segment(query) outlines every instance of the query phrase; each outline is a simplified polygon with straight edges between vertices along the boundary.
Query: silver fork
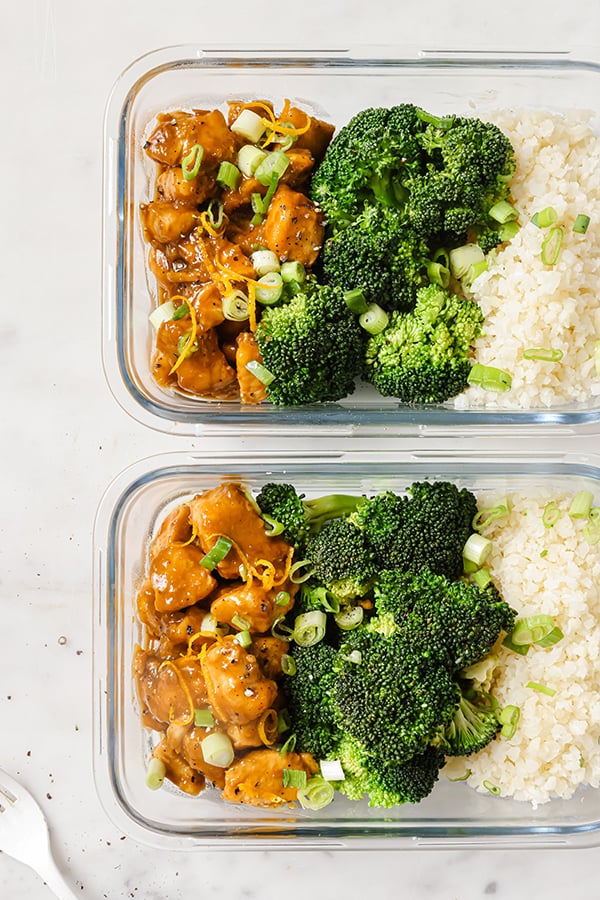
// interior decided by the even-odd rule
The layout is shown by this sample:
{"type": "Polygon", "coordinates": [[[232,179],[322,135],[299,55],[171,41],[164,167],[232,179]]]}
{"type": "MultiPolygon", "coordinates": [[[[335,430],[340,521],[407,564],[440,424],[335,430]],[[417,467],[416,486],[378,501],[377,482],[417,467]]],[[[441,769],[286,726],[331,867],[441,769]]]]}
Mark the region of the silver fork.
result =
{"type": "Polygon", "coordinates": [[[70,889],[56,865],[51,853],[48,827],[43,812],[31,794],[0,768],[0,850],[32,868],[42,879],[59,900],[71,900],[78,896],[70,889]]]}

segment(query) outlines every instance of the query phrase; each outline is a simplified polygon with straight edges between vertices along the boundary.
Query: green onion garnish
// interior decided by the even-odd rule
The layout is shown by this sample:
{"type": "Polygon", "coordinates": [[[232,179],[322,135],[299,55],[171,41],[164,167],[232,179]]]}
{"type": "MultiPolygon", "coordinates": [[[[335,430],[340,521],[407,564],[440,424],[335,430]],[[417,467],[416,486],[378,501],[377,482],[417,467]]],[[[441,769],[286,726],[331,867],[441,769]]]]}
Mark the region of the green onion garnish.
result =
{"type": "Polygon", "coordinates": [[[360,288],[355,288],[355,289],[344,292],[344,300],[350,311],[356,314],[362,314],[366,312],[368,308],[368,305],[362,289],[360,288]]]}
{"type": "Polygon", "coordinates": [[[287,169],[290,163],[290,159],[283,150],[276,150],[267,154],[265,158],[260,162],[254,173],[254,177],[264,186],[269,186],[272,182],[272,175],[275,175],[278,181],[287,169]]]}
{"type": "Polygon", "coordinates": [[[520,718],[520,708],[513,705],[508,705],[498,712],[497,717],[499,722],[502,726],[501,732],[503,736],[509,739],[513,737],[516,732],[517,725],[520,718]]]}
{"type": "Polygon", "coordinates": [[[502,643],[506,648],[523,656],[527,655],[528,652],[532,644],[518,644],[513,641],[510,634],[503,639],[502,643]]]}
{"type": "Polygon", "coordinates": [[[176,321],[184,318],[189,315],[189,308],[186,302],[177,307],[173,313],[172,319],[176,321]]]}
{"type": "Polygon", "coordinates": [[[544,265],[554,265],[559,256],[564,234],[562,227],[555,226],[551,228],[542,244],[541,258],[544,265]]]}
{"type": "Polygon", "coordinates": [[[565,636],[556,624],[552,616],[545,614],[534,615],[517,620],[510,637],[512,645],[521,646],[535,644],[540,647],[552,646],[565,636]]]}
{"type": "Polygon", "coordinates": [[[301,584],[309,579],[313,575],[314,569],[312,562],[307,559],[297,561],[291,566],[289,575],[291,583],[301,584]]]}
{"type": "Polygon", "coordinates": [[[556,694],[556,690],[540,683],[532,681],[529,681],[526,685],[526,687],[534,690],[549,696],[553,696],[556,694]]]}
{"type": "Polygon", "coordinates": [[[284,788],[293,787],[291,788],[305,789],[307,782],[307,776],[305,771],[289,768],[285,768],[282,773],[282,780],[284,788]]]}
{"type": "Polygon", "coordinates": [[[228,320],[240,322],[248,319],[249,315],[248,298],[241,290],[233,290],[225,295],[222,299],[222,309],[224,317],[228,320]]]}
{"type": "Polygon", "coordinates": [[[265,535],[269,537],[278,535],[283,533],[284,529],[284,525],[265,513],[261,513],[263,519],[265,523],[265,535]]]}
{"type": "Polygon", "coordinates": [[[492,507],[482,509],[478,511],[472,521],[472,526],[474,530],[479,531],[484,529],[494,521],[507,515],[509,511],[506,498],[497,503],[492,507]]]}
{"type": "Polygon", "coordinates": [[[528,359],[546,361],[553,361],[551,362],[560,361],[563,357],[563,351],[559,349],[533,348],[528,348],[523,351],[523,358],[528,359]]]}
{"type": "Polygon", "coordinates": [[[286,625],[284,621],[286,616],[282,615],[275,619],[271,627],[271,635],[281,640],[288,641],[292,640],[293,629],[286,625]]]}
{"type": "Polygon", "coordinates": [[[280,264],[279,259],[273,251],[266,249],[262,249],[253,252],[251,255],[251,260],[256,273],[261,276],[274,272],[280,272],[280,264]]]}
{"type": "Polygon", "coordinates": [[[474,385],[478,386],[485,390],[500,392],[505,392],[511,389],[512,383],[512,378],[508,373],[498,368],[475,363],[471,368],[468,378],[468,383],[474,385]]]}
{"type": "Polygon", "coordinates": [[[594,546],[600,542],[600,525],[596,520],[590,519],[583,528],[582,534],[587,543],[594,546]]]}
{"type": "Polygon", "coordinates": [[[291,722],[290,715],[287,709],[285,708],[278,711],[278,715],[277,730],[279,734],[284,733],[289,730],[291,726],[291,722]]]}
{"type": "Polygon", "coordinates": [[[272,271],[261,276],[256,283],[256,300],[263,305],[269,306],[278,302],[281,297],[282,293],[283,280],[279,272],[272,271]]]}
{"type": "Polygon", "coordinates": [[[376,303],[370,303],[365,311],[359,317],[359,323],[363,329],[372,335],[380,334],[387,326],[389,321],[389,315],[376,303]]]}
{"type": "Polygon", "coordinates": [[[194,711],[194,725],[197,727],[212,727],[215,723],[214,717],[210,708],[196,708],[194,711]]]}
{"type": "Polygon", "coordinates": [[[445,288],[449,287],[450,279],[450,269],[441,263],[436,261],[430,261],[427,265],[427,275],[431,283],[437,284],[445,288]]]}
{"type": "Polygon", "coordinates": [[[340,629],[346,631],[354,629],[363,621],[364,611],[361,606],[355,606],[344,610],[334,615],[334,620],[340,629]]]}
{"type": "Polygon", "coordinates": [[[490,793],[496,796],[500,795],[501,791],[499,787],[488,780],[483,780],[482,784],[490,793]]]}
{"type": "Polygon", "coordinates": [[[549,206],[534,214],[531,221],[535,225],[539,228],[546,228],[554,224],[558,218],[558,213],[554,207],[549,206]]]}
{"type": "Polygon", "coordinates": [[[231,624],[235,627],[241,631],[249,629],[251,624],[246,618],[236,613],[231,620],[231,624]]]}
{"type": "Polygon", "coordinates": [[[227,768],[233,761],[235,756],[233,746],[229,737],[226,733],[218,732],[213,732],[201,740],[200,744],[203,758],[206,763],[221,768],[227,768]]]}
{"type": "Polygon", "coordinates": [[[214,569],[227,555],[232,546],[232,542],[228,537],[220,536],[213,547],[200,561],[200,565],[206,568],[210,571],[214,569]]]}
{"type": "Polygon", "coordinates": [[[492,549],[492,542],[487,538],[477,533],[470,535],[465,544],[463,550],[463,559],[471,562],[479,567],[484,563],[492,549]]]}
{"type": "Polygon", "coordinates": [[[549,501],[544,508],[542,516],[542,522],[545,528],[550,528],[554,526],[559,519],[561,515],[560,509],[555,501],[549,501]]]}
{"type": "Polygon", "coordinates": [[[250,360],[245,364],[245,368],[260,381],[267,387],[274,379],[276,377],[263,365],[256,360],[250,360]]]}
{"type": "Polygon", "coordinates": [[[150,761],[147,769],[146,778],[146,785],[152,790],[157,790],[162,787],[166,773],[166,767],[164,762],[160,759],[153,757],[150,761]]]}
{"type": "Polygon", "coordinates": [[[249,108],[243,108],[231,126],[231,131],[254,143],[258,142],[265,132],[266,127],[261,116],[249,108]]]}
{"type": "Polygon", "coordinates": [[[485,262],[485,255],[479,246],[473,242],[450,250],[449,255],[450,270],[456,279],[461,280],[469,274],[471,267],[481,262],[485,262]]]}
{"type": "Polygon", "coordinates": [[[241,174],[239,169],[233,163],[224,160],[219,167],[216,178],[217,182],[223,187],[230,190],[235,190],[237,186],[241,174]]]}
{"type": "Polygon", "coordinates": [[[514,206],[504,200],[503,200],[496,203],[489,209],[488,214],[492,219],[500,224],[504,224],[518,218],[518,213],[514,206]]]}
{"type": "MultiPolygon", "coordinates": [[[[149,317],[150,322],[157,331],[161,324],[172,319],[175,311],[174,305],[172,301],[166,301],[153,310],[149,317]]],[[[187,304],[183,304],[187,312],[188,311],[187,304]]]]}
{"type": "Polygon", "coordinates": [[[278,606],[286,606],[289,604],[291,597],[289,592],[285,591],[279,591],[274,598],[274,604],[278,606]]]}
{"type": "Polygon", "coordinates": [[[456,782],[460,782],[468,780],[472,773],[472,770],[467,769],[463,775],[452,777],[446,776],[447,780],[452,783],[456,782]]]}
{"type": "Polygon", "coordinates": [[[296,617],[294,622],[293,639],[299,646],[307,647],[316,644],[324,638],[326,629],[326,614],[319,610],[311,610],[296,617]]]}
{"type": "Polygon", "coordinates": [[[308,780],[305,788],[298,791],[297,798],[300,804],[304,809],[319,810],[331,803],[334,798],[335,791],[332,785],[320,776],[316,775],[308,780]]]}
{"type": "Polygon", "coordinates": [[[569,509],[568,513],[571,518],[582,519],[587,519],[592,508],[593,500],[593,495],[590,491],[584,490],[580,490],[574,496],[569,509]]]}
{"type": "Polygon", "coordinates": [[[204,150],[200,144],[195,144],[185,156],[183,157],[181,167],[184,180],[189,181],[193,180],[195,178],[199,171],[203,156],[204,150]]]}
{"type": "Polygon", "coordinates": [[[293,657],[288,654],[283,654],[281,658],[281,666],[282,670],[285,675],[293,676],[296,672],[296,663],[293,657]]]}
{"type": "Polygon", "coordinates": [[[280,755],[285,756],[288,752],[290,753],[294,751],[296,745],[297,739],[296,735],[294,733],[285,741],[280,750],[280,755]]]}
{"type": "Polygon", "coordinates": [[[471,576],[472,580],[478,587],[482,589],[486,587],[491,581],[491,577],[490,573],[488,569],[484,567],[485,568],[477,569],[471,576]]]}
{"type": "Polygon", "coordinates": [[[267,155],[265,151],[251,144],[246,144],[239,149],[237,159],[237,164],[242,174],[248,177],[252,176],[260,163],[264,160],[267,155]]]}
{"type": "Polygon", "coordinates": [[[501,243],[510,241],[518,234],[520,227],[516,221],[509,221],[500,227],[498,231],[501,243]]]}
{"type": "Polygon", "coordinates": [[[280,272],[283,282],[286,284],[294,282],[300,285],[303,284],[306,279],[306,270],[303,264],[299,261],[290,260],[285,262],[281,265],[280,272]]]}
{"type": "Polygon", "coordinates": [[[212,198],[207,207],[207,217],[212,227],[217,230],[222,227],[224,214],[222,202],[216,198],[212,198]]]}
{"type": "Polygon", "coordinates": [[[243,648],[248,648],[252,643],[252,637],[249,630],[245,629],[237,634],[233,639],[243,648]]]}
{"type": "Polygon", "coordinates": [[[177,345],[177,353],[180,358],[183,354],[185,358],[191,357],[194,353],[198,351],[198,345],[197,341],[193,341],[188,347],[188,343],[190,338],[191,332],[187,332],[179,337],[177,345]]]}
{"type": "Polygon", "coordinates": [[[572,230],[577,233],[581,234],[585,234],[588,228],[590,221],[590,217],[584,214],[578,214],[575,220],[572,230]]]}

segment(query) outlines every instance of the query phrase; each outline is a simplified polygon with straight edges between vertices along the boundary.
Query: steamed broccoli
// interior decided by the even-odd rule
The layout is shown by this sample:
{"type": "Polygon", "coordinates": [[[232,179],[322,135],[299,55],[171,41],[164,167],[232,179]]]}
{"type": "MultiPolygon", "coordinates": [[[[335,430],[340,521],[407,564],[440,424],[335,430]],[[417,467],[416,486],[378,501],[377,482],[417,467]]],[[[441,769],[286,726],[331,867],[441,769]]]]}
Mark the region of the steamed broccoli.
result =
{"type": "Polygon", "coordinates": [[[382,395],[396,397],[407,403],[440,403],[462,392],[467,386],[471,365],[468,355],[471,346],[481,330],[483,315],[477,303],[459,298],[438,285],[432,284],[417,290],[415,310],[407,313],[392,310],[387,327],[368,339],[365,352],[364,375],[382,395]]]}
{"type": "Polygon", "coordinates": [[[345,519],[336,519],[326,523],[309,541],[305,550],[305,556],[313,565],[312,580],[324,585],[337,598],[343,603],[347,603],[365,594],[368,589],[375,574],[373,555],[363,531],[345,519]]]}
{"type": "Polygon", "coordinates": [[[389,491],[361,500],[350,520],[364,530],[366,538],[373,550],[377,565],[382,569],[394,569],[417,571],[424,566],[451,579],[459,578],[463,570],[463,548],[472,531],[472,521],[477,512],[476,496],[466,488],[458,488],[454,483],[445,481],[414,482],[404,497],[389,491]]]}
{"type": "Polygon", "coordinates": [[[325,282],[347,291],[358,288],[362,290],[367,301],[376,303],[385,309],[411,309],[414,305],[417,288],[427,284],[427,266],[430,260],[429,247],[412,229],[407,228],[405,219],[398,211],[381,206],[367,206],[347,228],[339,230],[325,240],[320,257],[320,272],[325,282]]]}
{"type": "Polygon", "coordinates": [[[362,500],[361,496],[337,494],[324,495],[307,501],[304,494],[299,494],[293,484],[280,482],[266,482],[256,496],[256,502],[262,514],[284,526],[281,534],[289,543],[297,545],[303,544],[311,532],[319,530],[326,521],[350,514],[362,500]]]}
{"type": "Polygon", "coordinates": [[[287,699],[290,722],[290,733],[295,735],[296,739],[295,747],[298,751],[311,753],[318,759],[331,755],[335,750],[339,737],[331,694],[333,689],[336,652],[331,646],[322,641],[311,646],[301,647],[293,643],[290,648],[290,654],[297,666],[294,675],[284,675],[282,686],[287,699]]]}
{"type": "Polygon", "coordinates": [[[342,292],[329,286],[319,284],[312,278],[306,280],[301,290],[286,302],[265,308],[262,312],[256,331],[256,339],[264,365],[273,378],[267,388],[270,401],[278,405],[298,405],[342,399],[352,393],[361,367],[363,337],[360,325],[345,303],[342,292]]]}
{"type": "Polygon", "coordinates": [[[501,725],[495,712],[482,693],[473,691],[468,694],[461,690],[459,702],[452,719],[440,732],[431,743],[447,756],[466,756],[479,751],[489,744],[496,736],[501,729],[501,725]]]}

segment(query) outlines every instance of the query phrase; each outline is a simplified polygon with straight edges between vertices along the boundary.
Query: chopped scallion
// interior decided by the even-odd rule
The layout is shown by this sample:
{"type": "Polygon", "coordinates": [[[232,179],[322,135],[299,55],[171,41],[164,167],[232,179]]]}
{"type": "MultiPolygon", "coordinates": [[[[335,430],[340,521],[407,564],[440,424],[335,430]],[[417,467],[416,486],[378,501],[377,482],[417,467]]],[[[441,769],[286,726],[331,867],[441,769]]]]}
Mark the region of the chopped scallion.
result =
{"type": "Polygon", "coordinates": [[[270,186],[272,179],[272,175],[275,175],[278,181],[285,172],[290,163],[290,159],[283,150],[275,150],[266,154],[266,156],[260,163],[254,172],[254,176],[259,182],[265,186],[270,186]]]}
{"type": "Polygon", "coordinates": [[[363,291],[360,287],[344,292],[344,300],[350,311],[356,314],[362,314],[366,312],[368,308],[368,305],[363,291]]]}
{"type": "Polygon", "coordinates": [[[440,285],[445,288],[449,286],[451,274],[449,268],[440,262],[434,261],[430,261],[427,265],[427,275],[431,283],[440,285]]]}
{"type": "Polygon", "coordinates": [[[297,798],[300,804],[304,809],[317,810],[322,809],[334,800],[335,791],[332,785],[320,776],[316,775],[308,780],[305,788],[298,791],[297,798]]]}
{"type": "Polygon", "coordinates": [[[301,584],[309,579],[312,575],[314,571],[313,565],[311,561],[307,559],[300,560],[293,564],[290,570],[289,576],[292,583],[301,584]]]}
{"type": "Polygon", "coordinates": [[[290,788],[305,789],[307,785],[307,775],[305,771],[291,768],[285,768],[282,773],[283,788],[290,788]]]}
{"type": "Polygon", "coordinates": [[[297,616],[294,622],[293,639],[299,646],[307,647],[316,644],[322,640],[325,635],[326,627],[326,614],[319,610],[312,610],[297,616]]]}
{"type": "Polygon", "coordinates": [[[365,311],[359,317],[359,323],[363,329],[372,335],[380,334],[387,326],[389,321],[389,315],[376,303],[370,303],[365,311]]]}
{"type": "MultiPolygon", "coordinates": [[[[149,320],[153,327],[157,330],[164,322],[172,320],[175,310],[174,303],[171,301],[166,301],[155,308],[149,316],[149,320]]],[[[187,306],[185,306],[186,310],[187,312],[187,306]]]]}
{"type": "Polygon", "coordinates": [[[500,224],[504,224],[518,218],[518,213],[514,206],[504,200],[495,203],[489,210],[488,213],[492,219],[500,224]]]}
{"type": "Polygon", "coordinates": [[[280,262],[278,257],[273,251],[266,249],[262,249],[256,251],[251,254],[251,259],[254,269],[258,276],[263,276],[275,272],[279,272],[280,268],[280,262]]]}
{"type": "Polygon", "coordinates": [[[223,161],[220,165],[217,174],[216,179],[219,185],[230,190],[235,190],[238,184],[241,174],[239,169],[232,163],[228,161],[223,161]]]}
{"type": "Polygon", "coordinates": [[[363,621],[364,611],[361,606],[355,606],[346,609],[334,615],[334,620],[340,629],[346,631],[354,629],[363,621]]]}
{"type": "Polygon", "coordinates": [[[200,565],[206,568],[210,571],[216,567],[227,555],[232,546],[232,541],[228,538],[224,536],[219,536],[218,540],[212,548],[200,561],[200,565]]]}
{"type": "Polygon", "coordinates": [[[505,392],[511,389],[512,383],[512,378],[508,373],[498,368],[475,363],[471,368],[468,378],[468,383],[474,385],[481,387],[482,389],[497,392],[505,392]]]}
{"type": "Polygon", "coordinates": [[[212,727],[215,723],[214,717],[210,708],[196,708],[194,711],[194,725],[197,727],[212,727]]]}
{"type": "Polygon", "coordinates": [[[483,530],[494,521],[507,515],[509,511],[507,499],[503,499],[497,503],[492,507],[484,508],[478,511],[473,519],[472,524],[473,529],[477,531],[483,530]]]}
{"type": "Polygon", "coordinates": [[[472,580],[478,587],[482,589],[486,587],[491,581],[491,576],[489,570],[484,567],[480,569],[477,569],[471,576],[472,580]]]}
{"type": "Polygon", "coordinates": [[[257,143],[265,132],[266,127],[261,116],[250,109],[246,108],[241,111],[231,126],[231,131],[252,142],[257,143]]]}
{"type": "Polygon", "coordinates": [[[174,321],[181,320],[189,315],[189,308],[186,302],[175,308],[172,318],[174,321]]]}
{"type": "Polygon", "coordinates": [[[554,265],[558,259],[562,244],[564,233],[562,227],[558,226],[554,226],[549,231],[547,236],[542,244],[541,258],[544,265],[554,265]]]}
{"type": "Polygon", "coordinates": [[[257,360],[250,360],[245,364],[245,368],[263,384],[267,386],[272,383],[275,377],[276,376],[257,360]]]}
{"type": "Polygon", "coordinates": [[[559,361],[563,358],[563,351],[559,349],[533,348],[528,348],[523,351],[523,357],[526,359],[546,361],[550,361],[554,362],[559,361]]]}
{"type": "Polygon", "coordinates": [[[593,500],[593,495],[591,491],[585,490],[580,490],[575,495],[570,505],[568,513],[571,518],[582,519],[587,519],[592,508],[593,500]]]}
{"type": "Polygon", "coordinates": [[[293,657],[288,654],[283,654],[281,658],[281,667],[284,674],[289,676],[293,676],[296,672],[296,663],[293,657]]]}
{"type": "Polygon", "coordinates": [[[182,159],[181,167],[184,180],[189,181],[193,180],[198,174],[201,164],[204,152],[203,147],[199,144],[195,144],[190,150],[182,159]]]}
{"type": "Polygon", "coordinates": [[[516,221],[508,221],[500,227],[498,231],[501,243],[510,241],[518,234],[520,227],[516,221]]]}
{"type": "Polygon", "coordinates": [[[544,508],[542,516],[542,522],[545,528],[550,528],[554,526],[559,519],[561,515],[560,509],[555,501],[549,501],[544,508]]]}
{"type": "Polygon", "coordinates": [[[532,223],[536,225],[539,228],[546,228],[554,224],[558,219],[558,214],[555,208],[551,206],[549,206],[534,214],[532,218],[532,223]]]}
{"type": "Polygon", "coordinates": [[[461,280],[467,276],[472,266],[480,262],[485,261],[485,256],[481,248],[476,243],[470,243],[450,250],[449,257],[450,270],[456,279],[461,280]]]}
{"type": "Polygon", "coordinates": [[[492,547],[492,542],[487,538],[477,533],[473,533],[469,537],[466,542],[463,549],[463,559],[470,561],[479,567],[483,564],[490,554],[492,547]]]}
{"type": "Polygon", "coordinates": [[[222,732],[213,732],[204,738],[200,743],[202,754],[204,761],[210,765],[220,768],[226,768],[231,765],[235,757],[233,745],[228,735],[222,732]]]}
{"type": "Polygon", "coordinates": [[[590,223],[590,217],[584,214],[578,214],[575,220],[572,230],[577,233],[581,234],[585,234],[587,230],[590,223]]]}
{"type": "Polygon", "coordinates": [[[249,177],[253,176],[256,169],[260,163],[264,160],[267,155],[265,151],[251,144],[246,144],[239,149],[237,159],[237,165],[244,176],[249,177]]]}
{"type": "Polygon", "coordinates": [[[549,696],[553,696],[556,694],[556,690],[540,683],[532,681],[529,681],[526,685],[527,688],[531,689],[549,696]]]}
{"type": "Polygon", "coordinates": [[[277,593],[274,598],[274,604],[278,606],[287,606],[290,602],[291,597],[289,592],[281,590],[277,593]]]}
{"type": "Polygon", "coordinates": [[[164,762],[160,759],[154,756],[150,761],[147,769],[146,778],[146,785],[152,790],[157,790],[162,787],[166,773],[166,767],[164,762]]]}
{"type": "Polygon", "coordinates": [[[345,774],[341,763],[339,759],[333,760],[320,760],[319,764],[322,777],[327,781],[331,782],[342,781],[345,779],[345,774]]]}
{"type": "Polygon", "coordinates": [[[300,261],[292,260],[288,260],[281,265],[280,274],[284,283],[287,284],[293,282],[299,284],[303,284],[306,279],[306,270],[304,266],[300,261]]]}
{"type": "Polygon", "coordinates": [[[252,638],[249,630],[245,629],[237,634],[234,639],[242,648],[248,648],[252,643],[252,638]]]}
{"type": "Polygon", "coordinates": [[[281,297],[282,293],[283,280],[279,272],[271,271],[261,276],[256,283],[256,300],[263,305],[270,306],[278,302],[281,297]]]}
{"type": "Polygon", "coordinates": [[[244,321],[249,318],[249,310],[248,297],[239,289],[228,292],[222,299],[222,309],[224,317],[230,321],[235,321],[239,322],[244,321]]]}
{"type": "Polygon", "coordinates": [[[488,780],[483,780],[482,785],[492,794],[496,796],[501,795],[501,790],[499,787],[488,780]]]}

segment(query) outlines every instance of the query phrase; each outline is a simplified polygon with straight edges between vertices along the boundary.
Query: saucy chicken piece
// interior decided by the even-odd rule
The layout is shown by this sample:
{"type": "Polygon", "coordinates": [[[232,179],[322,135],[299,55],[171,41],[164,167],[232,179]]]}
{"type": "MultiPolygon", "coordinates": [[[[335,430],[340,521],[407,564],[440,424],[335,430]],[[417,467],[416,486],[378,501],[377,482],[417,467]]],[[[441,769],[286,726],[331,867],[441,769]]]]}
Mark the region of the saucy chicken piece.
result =
{"type": "Polygon", "coordinates": [[[235,616],[240,616],[249,623],[249,631],[254,634],[269,632],[276,619],[287,612],[293,605],[292,599],[298,587],[289,581],[266,591],[258,577],[253,579],[249,582],[243,582],[230,588],[225,588],[217,594],[210,607],[211,611],[219,622],[227,623],[231,625],[235,616]],[[278,605],[274,599],[285,590],[290,596],[289,602],[284,605],[278,605]]]}
{"type": "Polygon", "coordinates": [[[181,165],[182,159],[197,144],[201,145],[203,152],[200,170],[201,174],[215,170],[223,160],[233,160],[236,152],[236,138],[229,128],[222,113],[218,110],[195,110],[191,112],[181,111],[158,114],[157,124],[143,147],[149,157],[159,163],[169,166],[181,165]]]}
{"type": "Polygon", "coordinates": [[[208,699],[215,717],[222,723],[245,724],[259,718],[264,711],[271,707],[278,693],[278,686],[273,680],[265,678],[255,657],[241,646],[232,634],[212,643],[203,654],[202,667],[208,699]]]}
{"type": "Polygon", "coordinates": [[[252,332],[246,331],[239,334],[236,343],[236,365],[237,377],[240,390],[240,398],[243,403],[259,403],[267,397],[267,386],[246,367],[249,362],[254,362],[262,363],[262,359],[255,336],[252,332]]]}
{"type": "Polygon", "coordinates": [[[269,560],[275,568],[275,583],[285,579],[292,549],[288,543],[279,536],[268,537],[265,533],[265,523],[238,483],[227,482],[193,498],[190,503],[190,516],[203,549],[206,553],[212,548],[219,534],[230,538],[234,544],[227,555],[218,565],[217,569],[220,576],[229,579],[239,578],[241,565],[254,566],[261,561],[269,560]]]}
{"type": "Polygon", "coordinates": [[[165,737],[161,742],[153,751],[153,756],[163,762],[166,770],[165,777],[186,794],[196,797],[205,787],[205,777],[195,768],[176,750],[171,747],[165,737]]]}
{"type": "Polygon", "coordinates": [[[207,706],[207,691],[200,663],[196,656],[181,656],[171,660],[164,660],[156,654],[138,647],[134,654],[133,669],[142,712],[147,712],[155,721],[163,726],[173,723],[185,723],[193,719],[194,708],[207,706]]]}
{"type": "Polygon", "coordinates": [[[280,183],[270,204],[263,229],[263,243],[282,260],[289,259],[299,261],[309,268],[316,260],[323,241],[324,229],[321,213],[312,201],[302,193],[294,191],[284,184],[280,183]]]}
{"type": "Polygon", "coordinates": [[[179,356],[179,340],[190,332],[190,319],[162,322],[157,333],[155,352],[153,358],[153,374],[158,383],[166,387],[178,383],[183,388],[205,396],[234,397],[238,392],[236,372],[228,363],[219,347],[217,335],[214,329],[198,332],[196,338],[197,349],[187,358],[183,360],[175,372],[171,371],[179,356]]]}
{"type": "MultiPolygon", "coordinates": [[[[182,287],[177,294],[188,299],[194,308],[198,331],[205,332],[222,324],[225,320],[223,312],[222,296],[217,285],[213,283],[201,284],[193,283],[182,287]]],[[[190,323],[189,316],[182,320],[190,323]]],[[[175,300],[175,306],[179,305],[180,301],[175,300]]]]}
{"type": "MultiPolygon", "coordinates": [[[[335,126],[312,116],[308,131],[299,135],[293,146],[295,150],[304,148],[309,150],[315,162],[320,162],[334,134],[335,126]]],[[[287,110],[285,117],[295,128],[303,128],[306,123],[306,112],[296,107],[292,107],[287,110]]]]}
{"type": "Polygon", "coordinates": [[[289,769],[306,771],[307,779],[318,771],[317,763],[310,754],[292,752],[283,755],[277,750],[265,748],[253,751],[236,760],[225,772],[225,787],[222,795],[225,800],[265,807],[280,805],[295,801],[297,797],[297,787],[283,787],[283,770],[289,769]]]}
{"type": "Polygon", "coordinates": [[[263,742],[259,733],[259,726],[260,718],[255,721],[239,725],[237,724],[231,724],[227,726],[226,731],[231,740],[233,745],[236,750],[245,750],[264,746],[263,742]]]}
{"type": "Polygon", "coordinates": [[[230,126],[236,121],[243,108],[247,108],[254,112],[261,117],[267,117],[265,106],[273,112],[273,103],[268,100],[256,100],[253,102],[248,102],[241,100],[228,101],[228,106],[227,121],[230,126]]]}
{"type": "Polygon", "coordinates": [[[168,545],[172,543],[186,543],[192,535],[192,527],[190,521],[190,509],[188,504],[182,504],[170,511],[161,524],[156,534],[152,540],[149,550],[150,561],[162,550],[168,545]]]}
{"type": "Polygon", "coordinates": [[[145,625],[149,635],[160,640],[160,655],[165,658],[174,656],[186,651],[189,640],[194,636],[193,650],[198,650],[203,641],[213,639],[196,636],[202,629],[203,622],[207,614],[207,608],[197,604],[179,610],[168,612],[158,612],[156,608],[155,593],[149,578],[144,583],[138,594],[137,601],[138,618],[145,625]]]}
{"type": "Polygon", "coordinates": [[[294,147],[286,151],[286,155],[290,161],[288,167],[285,171],[280,179],[281,183],[287,184],[292,187],[299,188],[305,183],[311,172],[314,165],[314,160],[311,152],[307,149],[298,148],[294,147]]]}
{"type": "Polygon", "coordinates": [[[159,199],[140,206],[140,214],[145,238],[148,243],[153,240],[163,243],[172,242],[184,237],[198,224],[198,215],[195,209],[187,204],[179,201],[172,201],[159,199]]]}
{"type": "Polygon", "coordinates": [[[288,653],[289,647],[288,642],[269,635],[263,635],[265,636],[253,637],[252,646],[252,650],[256,658],[261,669],[266,677],[275,680],[281,678],[283,674],[282,662],[281,661],[283,656],[288,653]]]}
{"type": "Polygon", "coordinates": [[[224,769],[211,765],[204,760],[201,747],[201,742],[213,729],[191,726],[169,725],[165,735],[164,742],[174,754],[179,754],[195,771],[199,772],[218,788],[222,790],[225,780],[224,769]]]}
{"type": "Polygon", "coordinates": [[[202,168],[196,177],[190,180],[185,179],[180,166],[171,166],[166,168],[157,176],[156,189],[157,196],[169,201],[181,201],[193,206],[197,206],[217,194],[217,185],[214,173],[203,172],[202,168]]]}
{"type": "Polygon", "coordinates": [[[154,556],[150,566],[150,580],[155,593],[155,604],[157,612],[168,612],[190,606],[207,597],[217,585],[217,581],[206,567],[200,564],[205,554],[197,546],[189,545],[170,544],[154,556]]]}

